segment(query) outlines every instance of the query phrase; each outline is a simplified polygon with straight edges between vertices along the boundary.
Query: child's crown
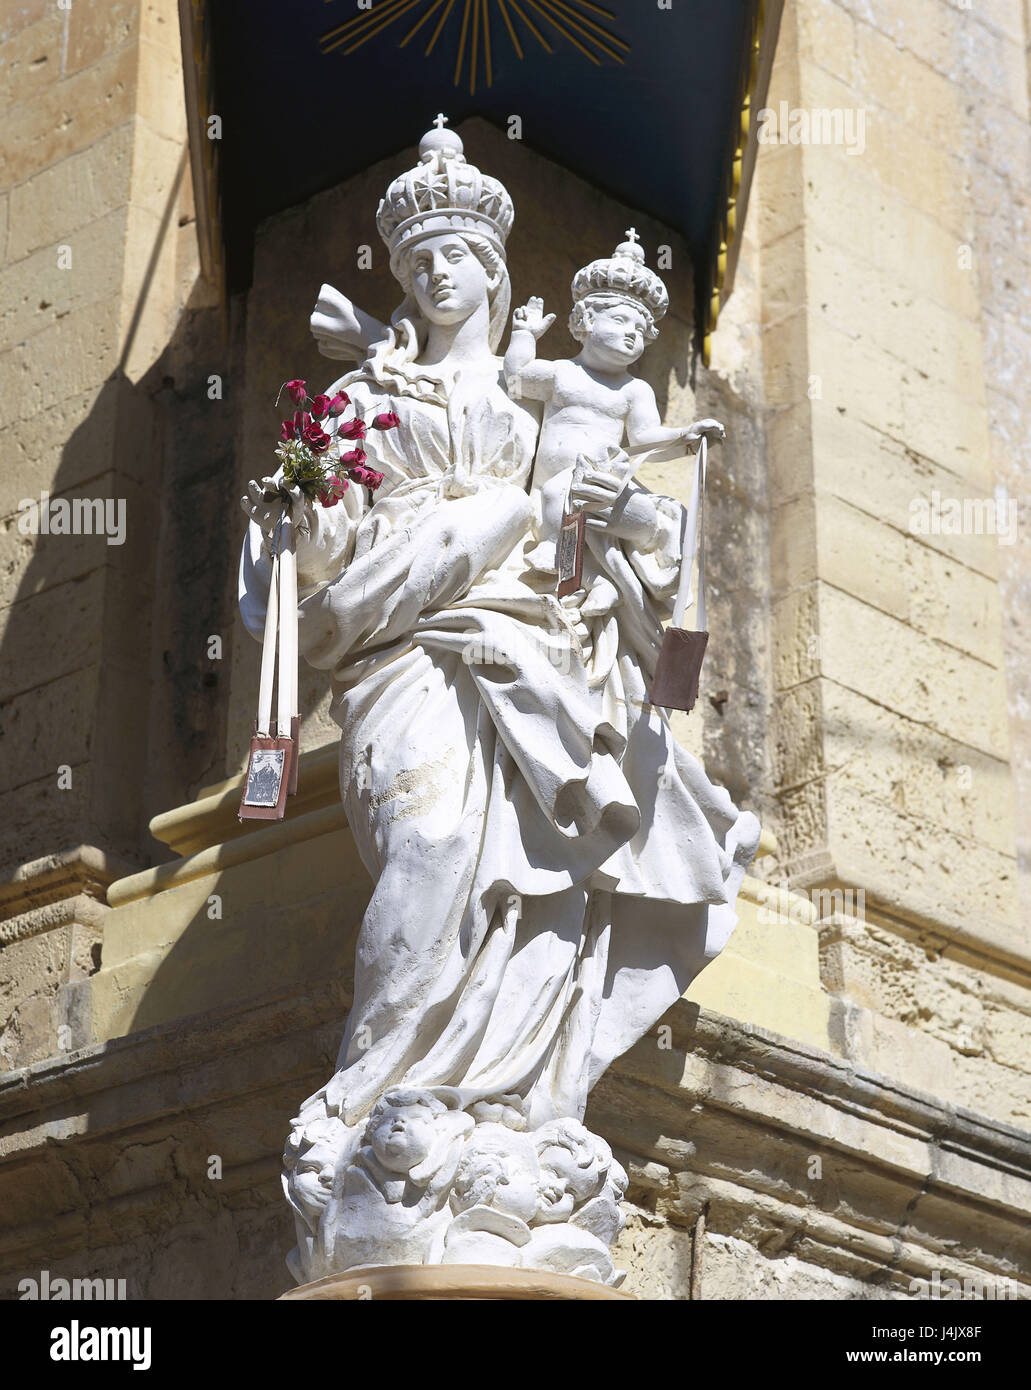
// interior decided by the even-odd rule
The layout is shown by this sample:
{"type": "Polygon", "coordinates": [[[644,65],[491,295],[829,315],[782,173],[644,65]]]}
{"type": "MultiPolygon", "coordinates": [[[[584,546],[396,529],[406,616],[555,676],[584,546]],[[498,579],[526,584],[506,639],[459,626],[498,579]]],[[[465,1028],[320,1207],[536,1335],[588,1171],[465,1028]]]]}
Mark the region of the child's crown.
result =
{"type": "Polygon", "coordinates": [[[594,294],[612,294],[640,305],[656,324],[665,314],[669,303],[668,291],[659,276],[645,266],[644,250],[638,242],[636,230],[632,227],[626,232],[627,240],[617,246],[612,258],[595,260],[578,272],[572,282],[572,293],[575,304],[594,294]]]}

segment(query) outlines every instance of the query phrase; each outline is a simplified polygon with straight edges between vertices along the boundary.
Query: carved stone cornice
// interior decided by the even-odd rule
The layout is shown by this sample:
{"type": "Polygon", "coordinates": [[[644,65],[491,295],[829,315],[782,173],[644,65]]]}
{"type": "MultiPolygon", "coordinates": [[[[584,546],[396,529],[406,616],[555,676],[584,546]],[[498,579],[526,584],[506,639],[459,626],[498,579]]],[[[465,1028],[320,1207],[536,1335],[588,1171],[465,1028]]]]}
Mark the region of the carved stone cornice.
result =
{"type": "MultiPolygon", "coordinates": [[[[587,1121],[608,1139],[632,1176],[629,1197],[639,1212],[689,1230],[703,1210],[711,1234],[751,1241],[769,1254],[786,1250],[833,1271],[900,1289],[933,1274],[1014,1279],[1031,1258],[1031,1137],[1018,1129],[954,1106],[811,1048],[679,1002],[665,1017],[668,1038],[653,1032],[613,1066],[593,1094],[587,1121]],[[818,1156],[823,1179],[807,1183],[807,1165],[818,1156]]],[[[217,1188],[220,1202],[256,1188],[278,1202],[279,1151],[262,1118],[304,1094],[337,1047],[342,998],[328,988],[161,1026],[8,1074],[0,1084],[0,1205],[23,1216],[0,1240],[0,1268],[14,1268],[45,1250],[50,1260],[124,1239],[153,1219],[156,1175],[147,1164],[109,1188],[101,1153],[165,1141],[171,1132],[190,1131],[203,1154],[226,1152],[231,1126],[233,1155],[217,1188]],[[50,1210],[43,1228],[26,1194],[43,1186],[46,1164],[89,1176],[89,1220],[84,1209],[50,1210]]],[[[182,1185],[181,1171],[173,1164],[161,1183],[182,1185]]]]}

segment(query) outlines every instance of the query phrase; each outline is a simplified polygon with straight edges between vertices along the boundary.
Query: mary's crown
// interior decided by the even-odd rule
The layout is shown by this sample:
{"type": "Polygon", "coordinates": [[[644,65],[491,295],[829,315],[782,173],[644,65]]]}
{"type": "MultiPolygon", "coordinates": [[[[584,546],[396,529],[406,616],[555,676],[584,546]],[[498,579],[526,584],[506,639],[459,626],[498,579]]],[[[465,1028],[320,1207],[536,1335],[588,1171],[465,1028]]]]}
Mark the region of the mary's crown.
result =
{"type": "Polygon", "coordinates": [[[514,221],[513,202],[504,186],[466,161],[462,141],[456,132],[445,128],[445,117],[438,116],[435,124],[419,143],[419,165],[393,180],[378,208],[377,227],[390,253],[391,268],[397,275],[399,259],[412,245],[427,237],[453,231],[477,234],[486,238],[503,259],[505,243],[514,221]]]}

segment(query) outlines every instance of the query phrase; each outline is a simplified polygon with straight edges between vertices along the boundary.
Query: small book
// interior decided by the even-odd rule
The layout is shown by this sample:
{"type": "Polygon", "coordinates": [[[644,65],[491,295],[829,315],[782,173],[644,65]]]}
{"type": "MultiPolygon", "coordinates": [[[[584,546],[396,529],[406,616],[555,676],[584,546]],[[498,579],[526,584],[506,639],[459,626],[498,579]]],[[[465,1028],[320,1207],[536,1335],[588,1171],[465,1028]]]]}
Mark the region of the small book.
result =
{"type": "Polygon", "coordinates": [[[584,539],[586,522],[583,510],[563,513],[557,547],[558,597],[562,598],[580,589],[582,585],[584,539]]]}

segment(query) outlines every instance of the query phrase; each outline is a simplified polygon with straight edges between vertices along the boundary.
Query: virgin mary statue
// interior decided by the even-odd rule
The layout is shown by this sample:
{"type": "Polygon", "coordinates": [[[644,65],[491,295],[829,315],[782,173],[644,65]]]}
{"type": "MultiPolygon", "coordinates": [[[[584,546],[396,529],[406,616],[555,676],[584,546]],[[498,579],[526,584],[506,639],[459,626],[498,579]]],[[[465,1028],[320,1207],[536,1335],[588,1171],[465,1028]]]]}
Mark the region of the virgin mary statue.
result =
{"type": "MultiPolygon", "coordinates": [[[[421,141],[419,164],[389,185],[376,220],[404,299],[359,366],[327,389],[344,389],[360,415],[395,412],[401,424],[367,439],[368,463],[385,477],[375,497],[354,485],[332,509],[295,499],[301,652],[313,666],[331,672],[343,802],[358,851],[374,885],[357,941],[354,995],[334,1076],[302,1107],[287,1148],[286,1192],[298,1218],[293,1273],[305,1280],[367,1264],[440,1262],[472,1247],[478,1262],[525,1263],[614,1279],[599,1251],[618,1228],[611,1211],[626,1181],[606,1145],[581,1126],[588,1095],[605,1068],[648,1030],[729,938],[740,880],[757,847],[759,827],[673,738],[667,715],[646,698],[680,570],[682,506],[599,468],[588,471],[572,497],[592,516],[581,591],[563,602],[529,561],[536,519],[528,488],[540,424],[532,403],[508,398],[498,351],[512,299],[504,251],[515,213],[506,188],[467,162],[457,134],[436,128],[421,141]],[[511,1208],[522,1183],[533,1194],[511,1208]]],[[[243,505],[251,520],[241,559],[240,602],[246,627],[260,639],[270,578],[269,542],[283,506],[267,479],[250,485],[243,505]]]]}

